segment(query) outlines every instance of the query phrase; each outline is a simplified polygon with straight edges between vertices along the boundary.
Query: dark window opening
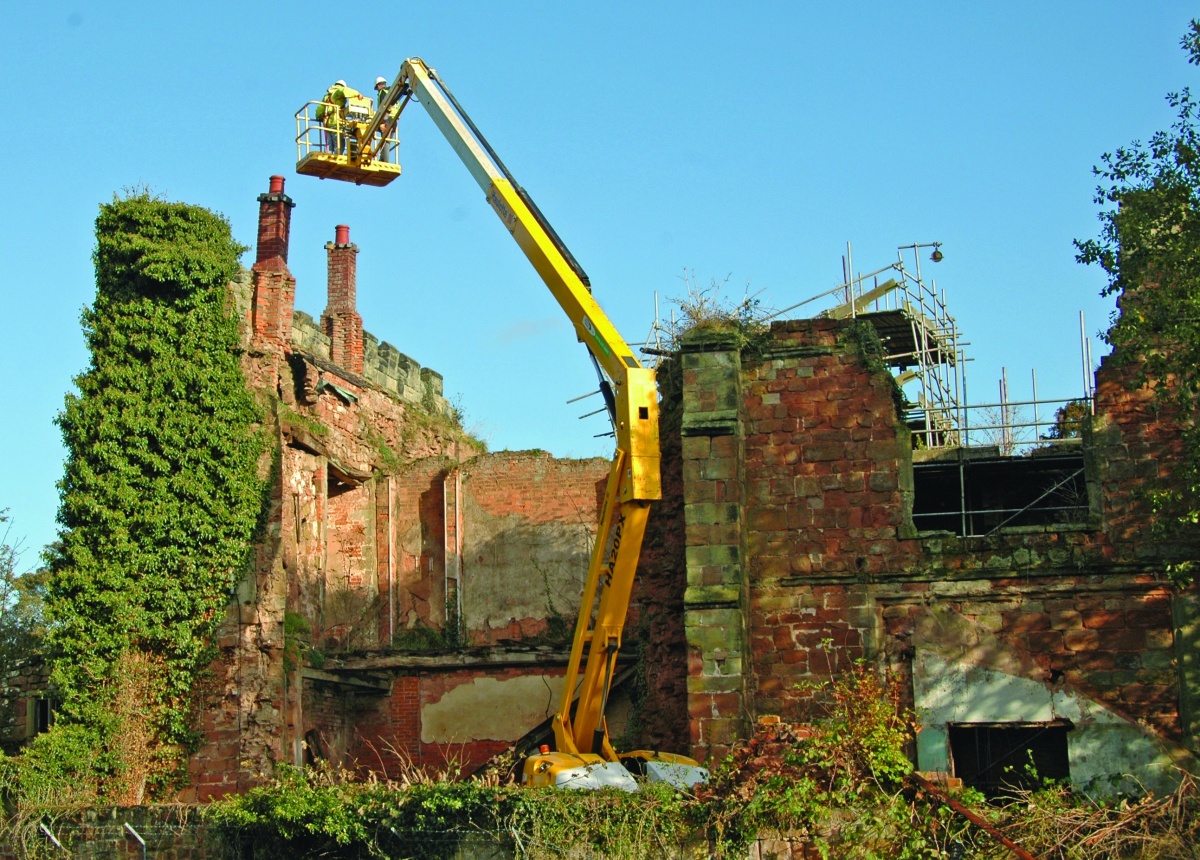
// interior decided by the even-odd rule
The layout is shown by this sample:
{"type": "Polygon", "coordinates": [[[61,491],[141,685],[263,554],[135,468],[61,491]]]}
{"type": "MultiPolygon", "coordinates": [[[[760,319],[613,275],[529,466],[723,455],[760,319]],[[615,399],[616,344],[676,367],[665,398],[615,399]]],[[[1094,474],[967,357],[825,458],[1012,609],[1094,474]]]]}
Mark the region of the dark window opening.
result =
{"type": "Polygon", "coordinates": [[[1072,726],[1067,720],[1045,723],[963,724],[949,725],[949,737],[954,775],[990,799],[1004,799],[1019,791],[1040,788],[1045,780],[1065,781],[1070,778],[1067,742],[1067,733],[1072,726]]]}
{"type": "Polygon", "coordinates": [[[27,699],[26,722],[26,736],[27,740],[48,730],[54,724],[58,703],[51,698],[45,697],[27,699]]]}
{"type": "Polygon", "coordinates": [[[982,536],[1004,527],[1064,524],[1086,522],[1089,510],[1082,452],[1034,454],[1020,457],[1004,457],[981,449],[948,449],[937,458],[914,463],[913,523],[920,531],[941,530],[964,536],[982,536]]]}
{"type": "Polygon", "coordinates": [[[360,486],[359,482],[331,464],[327,468],[327,498],[331,499],[356,489],[360,486]]]}

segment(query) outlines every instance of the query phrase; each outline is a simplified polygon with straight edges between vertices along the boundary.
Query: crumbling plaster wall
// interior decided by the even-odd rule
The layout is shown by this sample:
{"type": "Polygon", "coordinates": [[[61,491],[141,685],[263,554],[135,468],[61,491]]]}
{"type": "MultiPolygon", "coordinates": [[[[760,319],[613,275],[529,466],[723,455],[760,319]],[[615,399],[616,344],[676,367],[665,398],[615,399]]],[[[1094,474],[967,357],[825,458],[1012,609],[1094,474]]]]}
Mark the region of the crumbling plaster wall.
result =
{"type": "Polygon", "coordinates": [[[468,641],[475,646],[533,638],[552,633],[561,639],[573,631],[597,528],[600,501],[610,465],[604,459],[559,460],[544,452],[515,452],[478,457],[463,466],[462,483],[462,621],[468,641]]]}

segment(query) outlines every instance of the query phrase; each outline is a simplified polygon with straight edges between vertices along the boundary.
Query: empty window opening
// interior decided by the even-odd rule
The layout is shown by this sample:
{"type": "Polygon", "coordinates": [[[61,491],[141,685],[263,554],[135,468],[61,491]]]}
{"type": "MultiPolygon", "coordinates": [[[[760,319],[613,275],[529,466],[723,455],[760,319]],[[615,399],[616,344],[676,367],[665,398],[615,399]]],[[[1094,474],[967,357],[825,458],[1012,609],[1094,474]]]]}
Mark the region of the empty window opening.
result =
{"type": "Polygon", "coordinates": [[[327,498],[331,499],[357,489],[362,483],[344,471],[329,463],[327,470],[327,498]]]}
{"type": "Polygon", "coordinates": [[[1070,776],[1067,743],[1067,733],[1072,727],[1069,721],[1055,721],[1044,723],[1027,723],[953,724],[948,727],[954,775],[962,779],[965,785],[976,789],[990,799],[1010,798],[1015,792],[1039,788],[1044,780],[1066,781],[1070,776]]]}
{"type": "Polygon", "coordinates": [[[35,736],[47,731],[54,723],[58,704],[53,699],[45,697],[29,698],[26,703],[26,738],[31,739],[35,736]]]}
{"type": "Polygon", "coordinates": [[[1019,457],[989,456],[986,449],[951,449],[937,457],[914,463],[913,524],[921,531],[942,530],[961,536],[982,536],[1005,527],[1064,524],[1086,522],[1089,510],[1082,452],[1050,453],[1019,457]]]}

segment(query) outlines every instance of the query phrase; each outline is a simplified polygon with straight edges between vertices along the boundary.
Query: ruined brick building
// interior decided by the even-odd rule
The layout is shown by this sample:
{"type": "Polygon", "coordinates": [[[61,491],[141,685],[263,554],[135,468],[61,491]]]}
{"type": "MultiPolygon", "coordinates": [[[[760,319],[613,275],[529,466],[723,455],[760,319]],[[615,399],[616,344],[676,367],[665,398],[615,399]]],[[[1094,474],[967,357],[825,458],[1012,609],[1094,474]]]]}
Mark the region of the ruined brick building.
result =
{"type": "MultiPolygon", "coordinates": [[[[922,771],[953,771],[983,786],[1030,751],[1042,772],[1094,786],[1130,773],[1147,786],[1165,785],[1200,746],[1200,603],[1196,590],[1173,591],[1164,578],[1167,563],[1197,557],[1200,543],[1150,541],[1151,512],[1139,492],[1148,479],[1169,473],[1178,434],[1110,359],[1098,371],[1094,421],[1076,442],[1015,457],[988,446],[915,444],[887,367],[863,347],[859,320],[815,319],[777,323],[752,341],[721,328],[695,331],[661,369],[664,500],[655,507],[626,640],[614,737],[710,759],[725,752],[766,713],[801,720],[811,715],[813,687],[864,658],[899,678],[922,723],[916,753],[922,771]]],[[[206,744],[194,761],[195,797],[203,799],[247,788],[279,760],[301,764],[317,757],[393,773],[405,762],[469,771],[518,740],[535,740],[556,705],[608,464],[602,460],[565,461],[543,454],[487,453],[455,423],[437,375],[365,332],[355,307],[357,248],[342,225],[328,245],[329,299],[319,322],[296,311],[287,258],[292,202],[276,176],[260,204],[257,262],[233,288],[244,321],[245,373],[270,408],[278,439],[269,530],[221,630],[222,664],[205,719],[206,744]]],[[[9,692],[8,740],[36,730],[36,697],[9,692]]]]}

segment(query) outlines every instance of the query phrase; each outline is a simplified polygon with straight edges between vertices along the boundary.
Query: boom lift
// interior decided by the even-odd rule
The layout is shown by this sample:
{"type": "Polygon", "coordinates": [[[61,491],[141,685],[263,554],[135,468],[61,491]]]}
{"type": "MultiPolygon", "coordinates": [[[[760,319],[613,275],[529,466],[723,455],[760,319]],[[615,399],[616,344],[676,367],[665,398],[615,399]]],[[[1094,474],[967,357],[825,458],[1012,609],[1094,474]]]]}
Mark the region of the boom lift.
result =
{"type": "Polygon", "coordinates": [[[399,165],[380,161],[383,149],[394,142],[397,118],[414,99],[424,107],[482,189],[487,200],[574,325],[579,340],[586,345],[600,378],[600,388],[613,423],[616,442],[558,712],[552,718],[556,750],[544,748],[524,761],[521,783],[532,786],[637,788],[630,771],[685,788],[707,779],[707,773],[693,758],[645,749],[622,754],[612,748],[604,713],[611,687],[651,501],[661,499],[658,407],[655,370],[640,363],[593,298],[587,276],[533,202],[515,180],[435,72],[419,58],[407,59],[369,122],[348,119],[345,133],[355,135],[345,153],[324,151],[321,124],[315,120],[315,101],[297,112],[298,173],[382,187],[399,175],[399,165]],[[573,693],[578,686],[578,703],[572,714],[573,693]]]}

